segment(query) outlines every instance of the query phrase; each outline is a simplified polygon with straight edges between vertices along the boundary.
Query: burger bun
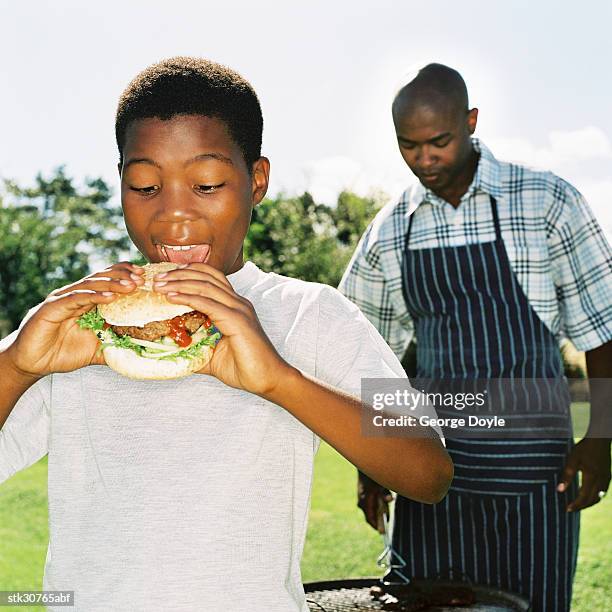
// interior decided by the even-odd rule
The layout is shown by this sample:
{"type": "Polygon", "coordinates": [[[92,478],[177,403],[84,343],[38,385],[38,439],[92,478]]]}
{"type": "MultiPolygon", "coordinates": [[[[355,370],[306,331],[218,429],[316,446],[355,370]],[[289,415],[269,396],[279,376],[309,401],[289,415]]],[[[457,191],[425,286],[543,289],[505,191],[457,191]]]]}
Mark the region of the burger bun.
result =
{"type": "Polygon", "coordinates": [[[186,305],[169,302],[164,294],[153,291],[153,278],[156,274],[160,274],[178,268],[178,264],[166,262],[148,264],[144,266],[144,285],[129,293],[120,295],[112,302],[98,305],[98,311],[109,325],[126,326],[135,326],[142,327],[149,322],[167,320],[192,311],[194,309],[186,305]]]}
{"type": "Polygon", "coordinates": [[[107,365],[117,372],[127,377],[138,380],[168,380],[187,376],[202,369],[211,359],[213,352],[212,346],[204,345],[199,355],[191,359],[179,358],[175,360],[159,359],[153,359],[139,356],[134,350],[113,346],[107,347],[102,351],[107,365]]]}

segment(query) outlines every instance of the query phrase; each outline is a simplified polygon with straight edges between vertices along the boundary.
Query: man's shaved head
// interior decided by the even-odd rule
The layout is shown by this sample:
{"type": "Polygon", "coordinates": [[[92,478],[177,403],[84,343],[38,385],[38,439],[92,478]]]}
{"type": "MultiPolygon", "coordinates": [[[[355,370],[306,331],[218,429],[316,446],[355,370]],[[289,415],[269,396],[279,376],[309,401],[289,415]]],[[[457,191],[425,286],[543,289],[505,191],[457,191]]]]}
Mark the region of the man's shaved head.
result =
{"type": "Polygon", "coordinates": [[[477,124],[478,109],[469,109],[466,83],[457,71],[444,65],[432,63],[421,69],[415,78],[400,89],[393,102],[392,112],[399,148],[405,162],[424,185],[454,205],[458,205],[460,197],[467,190],[476,168],[478,157],[471,140],[477,124]]]}
{"type": "Polygon", "coordinates": [[[441,64],[431,63],[420,70],[415,78],[401,88],[394,99],[393,106],[393,115],[410,113],[418,108],[426,107],[443,114],[468,113],[468,95],[466,85],[461,75],[456,70],[441,64]]]}

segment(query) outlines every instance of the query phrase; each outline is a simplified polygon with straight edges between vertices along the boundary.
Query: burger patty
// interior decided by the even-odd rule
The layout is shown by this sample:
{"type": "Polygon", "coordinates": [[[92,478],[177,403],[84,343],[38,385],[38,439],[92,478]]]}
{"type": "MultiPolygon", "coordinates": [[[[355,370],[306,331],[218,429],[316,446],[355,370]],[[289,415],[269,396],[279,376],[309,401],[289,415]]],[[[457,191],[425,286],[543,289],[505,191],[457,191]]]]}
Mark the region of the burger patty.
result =
{"type": "MultiPolygon", "coordinates": [[[[156,321],[148,323],[143,327],[131,326],[118,326],[112,325],[111,329],[120,336],[124,336],[128,335],[134,338],[151,341],[155,341],[163,336],[170,335],[171,329],[170,320],[156,321]]],[[[203,324],[207,317],[203,313],[196,311],[192,311],[171,320],[181,319],[186,329],[192,334],[203,324]]]]}

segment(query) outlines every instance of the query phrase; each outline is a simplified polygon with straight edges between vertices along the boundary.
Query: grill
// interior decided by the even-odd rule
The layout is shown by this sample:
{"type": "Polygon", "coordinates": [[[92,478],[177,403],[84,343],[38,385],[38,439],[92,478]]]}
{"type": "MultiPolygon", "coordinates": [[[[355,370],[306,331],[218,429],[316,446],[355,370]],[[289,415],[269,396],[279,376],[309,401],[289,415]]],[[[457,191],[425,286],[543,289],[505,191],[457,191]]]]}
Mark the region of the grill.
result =
{"type": "MultiPolygon", "coordinates": [[[[379,577],[308,583],[304,585],[307,600],[310,612],[328,612],[383,611],[382,604],[372,599],[370,595],[370,589],[373,585],[380,584],[379,577]]],[[[476,603],[466,606],[443,607],[435,606],[425,608],[430,612],[455,612],[466,610],[484,612],[527,612],[531,610],[529,602],[521,596],[489,586],[470,584],[470,588],[474,591],[476,598],[476,603]]],[[[443,580],[415,580],[412,583],[426,593],[434,587],[467,587],[466,582],[443,580]]],[[[411,609],[407,606],[406,612],[411,609]]]]}

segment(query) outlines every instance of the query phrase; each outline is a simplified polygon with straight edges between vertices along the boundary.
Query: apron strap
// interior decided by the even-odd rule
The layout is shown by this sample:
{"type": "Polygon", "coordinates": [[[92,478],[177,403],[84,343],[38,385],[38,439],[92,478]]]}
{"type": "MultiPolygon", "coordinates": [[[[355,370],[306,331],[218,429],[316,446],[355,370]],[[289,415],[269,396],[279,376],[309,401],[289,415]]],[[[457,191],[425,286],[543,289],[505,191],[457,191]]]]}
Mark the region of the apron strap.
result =
{"type": "MultiPolygon", "coordinates": [[[[497,203],[496,199],[492,196],[490,196],[490,201],[491,209],[494,225],[496,240],[501,242],[502,238],[499,220],[497,207],[497,203]]],[[[418,207],[410,215],[408,227],[406,233],[404,248],[404,253],[408,248],[409,240],[411,232],[413,220],[416,213],[418,209],[418,207]]]]}
{"type": "Polygon", "coordinates": [[[413,219],[415,214],[418,209],[418,206],[411,214],[409,220],[408,228],[407,228],[404,247],[404,252],[408,249],[409,239],[411,231],[413,219]]]}
{"type": "Polygon", "coordinates": [[[491,210],[494,223],[496,237],[496,241],[502,242],[502,239],[500,225],[498,216],[497,205],[496,199],[492,196],[490,196],[491,210]]]}

